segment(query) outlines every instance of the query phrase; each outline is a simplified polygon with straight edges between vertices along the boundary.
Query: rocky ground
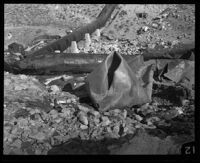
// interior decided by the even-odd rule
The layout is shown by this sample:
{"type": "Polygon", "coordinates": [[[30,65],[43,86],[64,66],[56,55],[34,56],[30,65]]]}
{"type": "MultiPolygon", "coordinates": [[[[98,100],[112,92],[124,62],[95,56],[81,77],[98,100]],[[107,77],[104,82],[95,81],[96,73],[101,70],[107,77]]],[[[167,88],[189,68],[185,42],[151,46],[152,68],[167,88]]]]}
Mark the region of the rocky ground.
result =
{"type": "MultiPolygon", "coordinates": [[[[180,154],[180,148],[183,143],[194,141],[194,92],[188,95],[183,88],[164,85],[153,85],[152,103],[141,106],[129,108],[118,108],[101,113],[89,105],[81,102],[78,97],[71,92],[64,90],[62,84],[64,80],[66,82],[75,81],[75,86],[82,83],[87,74],[79,76],[64,74],[55,78],[51,76],[39,76],[15,75],[4,71],[4,154],[105,154],[180,154]]],[[[84,48],[84,40],[77,43],[80,52],[104,53],[108,54],[117,51],[121,54],[133,55],[147,48],[154,49],[171,49],[178,45],[187,44],[195,44],[195,17],[194,13],[195,9],[194,5],[120,5],[113,13],[113,21],[108,22],[102,30],[102,35],[100,39],[93,36],[91,46],[84,48]],[[119,11],[119,13],[115,18],[114,15],[119,11]]],[[[26,48],[32,46],[34,38],[46,34],[64,36],[68,30],[73,30],[82,26],[94,20],[101,10],[104,5],[39,5],[35,4],[19,5],[10,4],[5,6],[4,17],[5,21],[4,28],[4,49],[6,50],[9,44],[15,42],[22,44],[26,48]]]]}

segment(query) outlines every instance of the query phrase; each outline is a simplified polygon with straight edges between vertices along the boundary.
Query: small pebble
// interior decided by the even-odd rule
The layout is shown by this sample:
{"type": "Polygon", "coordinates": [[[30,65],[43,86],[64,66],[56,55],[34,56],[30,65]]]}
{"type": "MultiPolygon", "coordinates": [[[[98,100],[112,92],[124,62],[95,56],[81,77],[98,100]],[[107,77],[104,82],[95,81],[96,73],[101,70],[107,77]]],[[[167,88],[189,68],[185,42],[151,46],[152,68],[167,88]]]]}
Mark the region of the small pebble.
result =
{"type": "Polygon", "coordinates": [[[114,115],[118,115],[121,111],[120,109],[114,109],[113,111],[114,115]]]}
{"type": "Polygon", "coordinates": [[[67,102],[67,100],[63,99],[57,99],[57,104],[66,104],[67,102]]]}
{"type": "Polygon", "coordinates": [[[26,80],[28,77],[25,75],[20,75],[20,77],[22,80],[26,80]]]}
{"type": "Polygon", "coordinates": [[[57,118],[54,120],[57,124],[61,122],[63,120],[61,118],[57,118]]]}
{"type": "Polygon", "coordinates": [[[71,99],[67,99],[66,102],[67,103],[71,103],[73,101],[71,99]]]}
{"type": "Polygon", "coordinates": [[[136,125],[135,128],[141,128],[142,127],[142,123],[141,125],[140,123],[136,125]]]}
{"type": "Polygon", "coordinates": [[[102,126],[106,126],[110,124],[111,122],[108,117],[104,116],[101,117],[102,122],[102,126]]]}
{"type": "Polygon", "coordinates": [[[88,126],[86,125],[81,124],[80,127],[83,131],[84,130],[88,128],[88,126]]]}
{"type": "Polygon", "coordinates": [[[36,155],[40,155],[42,153],[41,150],[37,149],[36,148],[35,153],[36,155]]]}
{"type": "Polygon", "coordinates": [[[178,114],[183,114],[183,110],[182,107],[177,107],[175,108],[178,114]]]}
{"type": "Polygon", "coordinates": [[[71,98],[71,102],[73,103],[77,103],[76,99],[75,98],[71,98]]]}
{"type": "Polygon", "coordinates": [[[113,131],[113,132],[118,133],[119,133],[120,128],[118,125],[114,126],[113,131]]]}
{"type": "Polygon", "coordinates": [[[128,127],[124,127],[124,133],[125,133],[129,130],[128,127]]]}
{"type": "Polygon", "coordinates": [[[59,113],[55,110],[51,110],[50,112],[51,116],[53,119],[57,118],[58,114],[59,113]]]}
{"type": "Polygon", "coordinates": [[[153,124],[150,119],[148,120],[147,121],[147,125],[153,125],[153,124]]]}
{"type": "Polygon", "coordinates": [[[156,23],[152,23],[152,27],[157,28],[158,28],[158,24],[156,23]]]}
{"type": "Polygon", "coordinates": [[[94,110],[90,110],[90,113],[96,117],[99,117],[100,115],[100,113],[99,112],[94,110]]]}
{"type": "Polygon", "coordinates": [[[181,102],[183,106],[188,105],[189,104],[189,100],[185,99],[184,98],[181,102]]]}
{"type": "Polygon", "coordinates": [[[82,124],[87,125],[88,125],[88,120],[86,115],[82,112],[80,112],[79,115],[79,120],[82,124]]]}
{"type": "Polygon", "coordinates": [[[109,112],[104,112],[103,114],[107,116],[111,115],[110,114],[109,112]]]}
{"type": "Polygon", "coordinates": [[[150,28],[148,26],[144,26],[143,29],[145,32],[150,28]]]}
{"type": "Polygon", "coordinates": [[[60,88],[56,85],[51,85],[50,88],[52,92],[52,93],[56,93],[60,92],[60,88]]]}
{"type": "Polygon", "coordinates": [[[82,105],[78,105],[79,110],[80,110],[86,113],[90,111],[90,109],[82,105]]]}
{"type": "Polygon", "coordinates": [[[137,115],[135,115],[135,117],[138,121],[142,121],[143,119],[141,116],[137,115]]]}
{"type": "Polygon", "coordinates": [[[57,53],[60,53],[60,50],[56,50],[53,52],[57,53]]]}
{"type": "Polygon", "coordinates": [[[100,122],[99,118],[96,118],[95,116],[94,120],[95,124],[99,124],[100,122]]]}
{"type": "Polygon", "coordinates": [[[156,47],[156,44],[149,44],[148,47],[152,49],[156,47]]]}
{"type": "Polygon", "coordinates": [[[126,118],[127,116],[127,110],[124,110],[123,114],[123,118],[126,118]]]}
{"type": "Polygon", "coordinates": [[[53,146],[55,143],[53,137],[51,137],[50,140],[50,144],[53,146]]]}
{"type": "Polygon", "coordinates": [[[28,112],[32,115],[35,114],[35,110],[33,109],[28,112]]]}
{"type": "Polygon", "coordinates": [[[16,85],[14,88],[14,90],[19,91],[24,89],[25,88],[19,85],[16,85]]]}
{"type": "Polygon", "coordinates": [[[10,33],[8,33],[7,38],[10,40],[12,38],[12,34],[10,33]]]}
{"type": "Polygon", "coordinates": [[[65,118],[66,117],[70,116],[71,111],[67,108],[63,108],[62,110],[62,114],[65,118]]]}

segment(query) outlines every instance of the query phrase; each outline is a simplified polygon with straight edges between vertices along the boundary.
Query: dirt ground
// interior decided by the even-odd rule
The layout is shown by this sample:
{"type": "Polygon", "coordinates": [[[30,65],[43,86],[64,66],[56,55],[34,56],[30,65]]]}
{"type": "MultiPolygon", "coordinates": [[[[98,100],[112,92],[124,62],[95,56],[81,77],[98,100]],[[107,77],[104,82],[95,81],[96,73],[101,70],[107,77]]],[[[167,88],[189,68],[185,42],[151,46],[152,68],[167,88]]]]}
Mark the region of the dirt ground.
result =
{"type": "MultiPolygon", "coordinates": [[[[130,108],[120,108],[103,113],[100,113],[90,106],[82,104],[77,97],[71,92],[67,92],[62,90],[63,85],[59,77],[55,83],[49,82],[45,84],[51,76],[37,76],[15,75],[4,71],[4,154],[37,154],[35,155],[48,154],[180,154],[181,145],[188,142],[194,141],[194,89],[191,95],[181,88],[159,85],[154,85],[152,97],[152,102],[148,105],[130,108]]],[[[102,30],[102,37],[100,41],[92,44],[90,51],[94,53],[110,53],[118,48],[121,53],[131,54],[140,49],[145,48],[156,49],[154,48],[171,49],[176,45],[185,44],[195,44],[195,6],[187,4],[171,5],[156,5],[150,4],[142,5],[126,4],[120,5],[115,10],[112,15],[113,20],[109,21],[102,30]],[[115,17],[113,16],[118,12],[120,13],[115,17]]],[[[6,50],[11,43],[16,42],[28,47],[36,36],[45,35],[43,34],[65,36],[67,31],[80,28],[94,20],[101,11],[104,6],[103,4],[72,4],[68,5],[50,4],[5,4],[4,9],[4,50],[6,50]]],[[[83,76],[66,75],[62,77],[65,81],[75,80],[79,83],[83,82],[83,76]]],[[[81,50],[81,42],[77,44],[81,50]]]]}

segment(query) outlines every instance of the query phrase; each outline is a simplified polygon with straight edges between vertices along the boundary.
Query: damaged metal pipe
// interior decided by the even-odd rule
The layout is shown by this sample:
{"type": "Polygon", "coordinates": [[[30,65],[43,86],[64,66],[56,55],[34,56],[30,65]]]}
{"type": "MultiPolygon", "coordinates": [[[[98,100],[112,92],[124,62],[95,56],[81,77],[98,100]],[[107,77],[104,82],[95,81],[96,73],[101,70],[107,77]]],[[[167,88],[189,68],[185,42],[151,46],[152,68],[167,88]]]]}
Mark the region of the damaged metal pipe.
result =
{"type": "MultiPolygon", "coordinates": [[[[19,73],[27,73],[32,74],[30,73],[41,74],[60,74],[68,72],[73,73],[89,73],[93,71],[108,55],[109,54],[102,54],[70,53],[58,53],[60,54],[53,53],[49,53],[47,54],[43,54],[29,58],[29,57],[24,59],[20,61],[16,61],[15,63],[6,63],[6,66],[4,66],[5,71],[9,71],[13,69],[16,71],[17,69],[19,73]]],[[[174,55],[173,50],[168,53],[163,52],[158,53],[158,51],[148,51],[144,52],[143,57],[144,61],[146,61],[154,59],[183,59],[192,60],[191,57],[183,58],[182,57],[187,55],[191,50],[182,51],[182,49],[181,48],[179,52],[176,48],[175,53],[174,55]],[[178,54],[177,56],[175,55],[178,54]]],[[[132,60],[136,55],[122,55],[124,59],[128,62],[132,60]]]]}

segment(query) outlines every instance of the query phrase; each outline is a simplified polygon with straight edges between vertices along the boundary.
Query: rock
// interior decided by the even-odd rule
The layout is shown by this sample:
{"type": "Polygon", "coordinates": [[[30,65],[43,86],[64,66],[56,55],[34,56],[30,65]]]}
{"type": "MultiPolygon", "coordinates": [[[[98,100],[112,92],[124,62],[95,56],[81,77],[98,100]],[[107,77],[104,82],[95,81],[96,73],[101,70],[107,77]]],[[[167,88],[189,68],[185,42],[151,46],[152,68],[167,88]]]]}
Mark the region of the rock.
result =
{"type": "Polygon", "coordinates": [[[149,107],[149,103],[147,103],[145,104],[140,107],[141,109],[139,110],[147,110],[149,107]]]}
{"type": "Polygon", "coordinates": [[[58,112],[57,111],[53,109],[53,110],[50,111],[50,114],[53,119],[57,118],[58,116],[58,112]]]}
{"type": "Polygon", "coordinates": [[[156,46],[157,45],[153,43],[151,44],[152,43],[148,44],[148,48],[154,49],[156,46]]]}
{"type": "Polygon", "coordinates": [[[72,102],[72,100],[70,98],[66,100],[66,104],[67,102],[68,104],[72,102]]]}
{"type": "Polygon", "coordinates": [[[124,120],[127,116],[127,110],[124,110],[123,115],[124,120]]]}
{"type": "Polygon", "coordinates": [[[71,102],[73,103],[77,103],[77,100],[75,98],[71,98],[71,102]]]}
{"type": "Polygon", "coordinates": [[[172,40],[172,46],[174,46],[178,44],[180,42],[178,40],[174,40],[173,42],[172,40]]]}
{"type": "Polygon", "coordinates": [[[129,130],[128,127],[124,127],[124,133],[125,133],[129,130]]]}
{"type": "Polygon", "coordinates": [[[39,134],[34,135],[30,135],[31,138],[36,139],[39,141],[42,141],[46,139],[46,134],[42,132],[37,133],[39,134]]]}
{"type": "Polygon", "coordinates": [[[88,119],[85,113],[83,112],[79,112],[79,113],[78,117],[80,122],[85,125],[88,125],[88,119]]]}
{"type": "Polygon", "coordinates": [[[21,143],[23,142],[19,139],[16,139],[12,144],[12,146],[19,148],[21,148],[21,143]]]}
{"type": "Polygon", "coordinates": [[[157,29],[159,26],[157,23],[152,23],[152,27],[153,27],[157,29]]]}
{"type": "Polygon", "coordinates": [[[54,119],[54,120],[57,124],[61,122],[62,120],[62,118],[58,118],[54,119]]]}
{"type": "Polygon", "coordinates": [[[148,118],[147,123],[148,127],[149,126],[154,124],[152,123],[150,118],[149,120],[148,118]]]}
{"type": "Polygon", "coordinates": [[[7,37],[9,41],[12,37],[12,34],[9,32],[7,36],[7,37]]]}
{"type": "Polygon", "coordinates": [[[22,85],[15,85],[14,90],[19,91],[25,89],[27,89],[22,85]]]}
{"type": "Polygon", "coordinates": [[[138,121],[142,121],[143,119],[141,116],[137,115],[135,115],[135,117],[138,121]]]}
{"type": "Polygon", "coordinates": [[[107,116],[111,115],[110,114],[109,112],[104,112],[103,114],[107,116]]]}
{"type": "Polygon", "coordinates": [[[181,102],[183,106],[188,105],[190,101],[186,99],[182,99],[184,100],[181,100],[181,102]]]}
{"type": "Polygon", "coordinates": [[[90,111],[90,109],[82,105],[78,105],[79,110],[80,110],[86,113],[90,111]]]}
{"type": "Polygon", "coordinates": [[[88,126],[86,125],[81,124],[80,127],[83,131],[84,130],[88,128],[88,126]]]}
{"type": "Polygon", "coordinates": [[[6,101],[16,101],[20,100],[21,102],[26,104],[27,107],[33,106],[45,111],[50,111],[51,108],[49,98],[49,94],[45,86],[38,81],[36,81],[34,77],[28,76],[27,75],[27,79],[25,76],[9,74],[10,75],[4,75],[4,80],[8,81],[10,84],[11,85],[4,84],[4,96],[6,99],[6,101]]]}
{"type": "Polygon", "coordinates": [[[69,108],[63,108],[62,110],[63,116],[67,117],[70,116],[71,111],[70,110],[69,108]]]}
{"type": "Polygon", "coordinates": [[[176,110],[178,115],[183,114],[183,108],[181,107],[177,107],[175,108],[176,110]]]}
{"type": "Polygon", "coordinates": [[[13,43],[9,45],[8,46],[8,51],[13,54],[16,53],[21,53],[19,54],[24,55],[25,54],[23,45],[19,44],[14,42],[15,43],[13,43]]]}
{"type": "Polygon", "coordinates": [[[94,119],[94,123],[97,124],[101,123],[100,122],[99,118],[95,117],[94,119]]]}
{"type": "Polygon", "coordinates": [[[145,32],[149,30],[149,27],[147,26],[143,26],[142,28],[144,31],[145,32]]]}
{"type": "Polygon", "coordinates": [[[51,85],[50,88],[52,92],[52,93],[56,94],[56,93],[60,92],[60,88],[56,85],[51,85]]]}
{"type": "Polygon", "coordinates": [[[140,124],[139,122],[136,126],[135,124],[135,128],[141,128],[142,126],[141,122],[140,124]]]}
{"type": "Polygon", "coordinates": [[[20,78],[23,80],[27,80],[29,78],[25,75],[20,75],[20,78]]]}
{"type": "Polygon", "coordinates": [[[57,102],[57,104],[66,104],[68,102],[66,100],[62,99],[58,99],[57,102]]]}
{"type": "Polygon", "coordinates": [[[71,30],[67,30],[65,31],[68,36],[70,34],[74,31],[71,30]]]}
{"type": "Polygon", "coordinates": [[[99,112],[94,110],[90,110],[90,113],[96,117],[99,117],[100,115],[100,113],[99,112]]]}
{"type": "Polygon", "coordinates": [[[155,125],[151,124],[146,124],[148,125],[144,124],[143,127],[146,128],[151,129],[155,129],[157,127],[155,125]]]}
{"type": "Polygon", "coordinates": [[[57,53],[60,53],[60,50],[56,50],[53,52],[57,53]]]}
{"type": "Polygon", "coordinates": [[[106,126],[110,124],[111,122],[108,117],[104,116],[101,117],[102,122],[102,126],[106,126]]]}
{"type": "Polygon", "coordinates": [[[115,125],[117,126],[114,126],[113,131],[114,133],[118,134],[120,130],[120,129],[119,125],[115,125]]]}
{"type": "Polygon", "coordinates": [[[42,151],[40,149],[36,149],[35,151],[35,155],[41,155],[42,153],[42,151]]]}
{"type": "Polygon", "coordinates": [[[50,139],[50,143],[52,146],[56,143],[55,142],[53,138],[52,136],[50,139]]]}

